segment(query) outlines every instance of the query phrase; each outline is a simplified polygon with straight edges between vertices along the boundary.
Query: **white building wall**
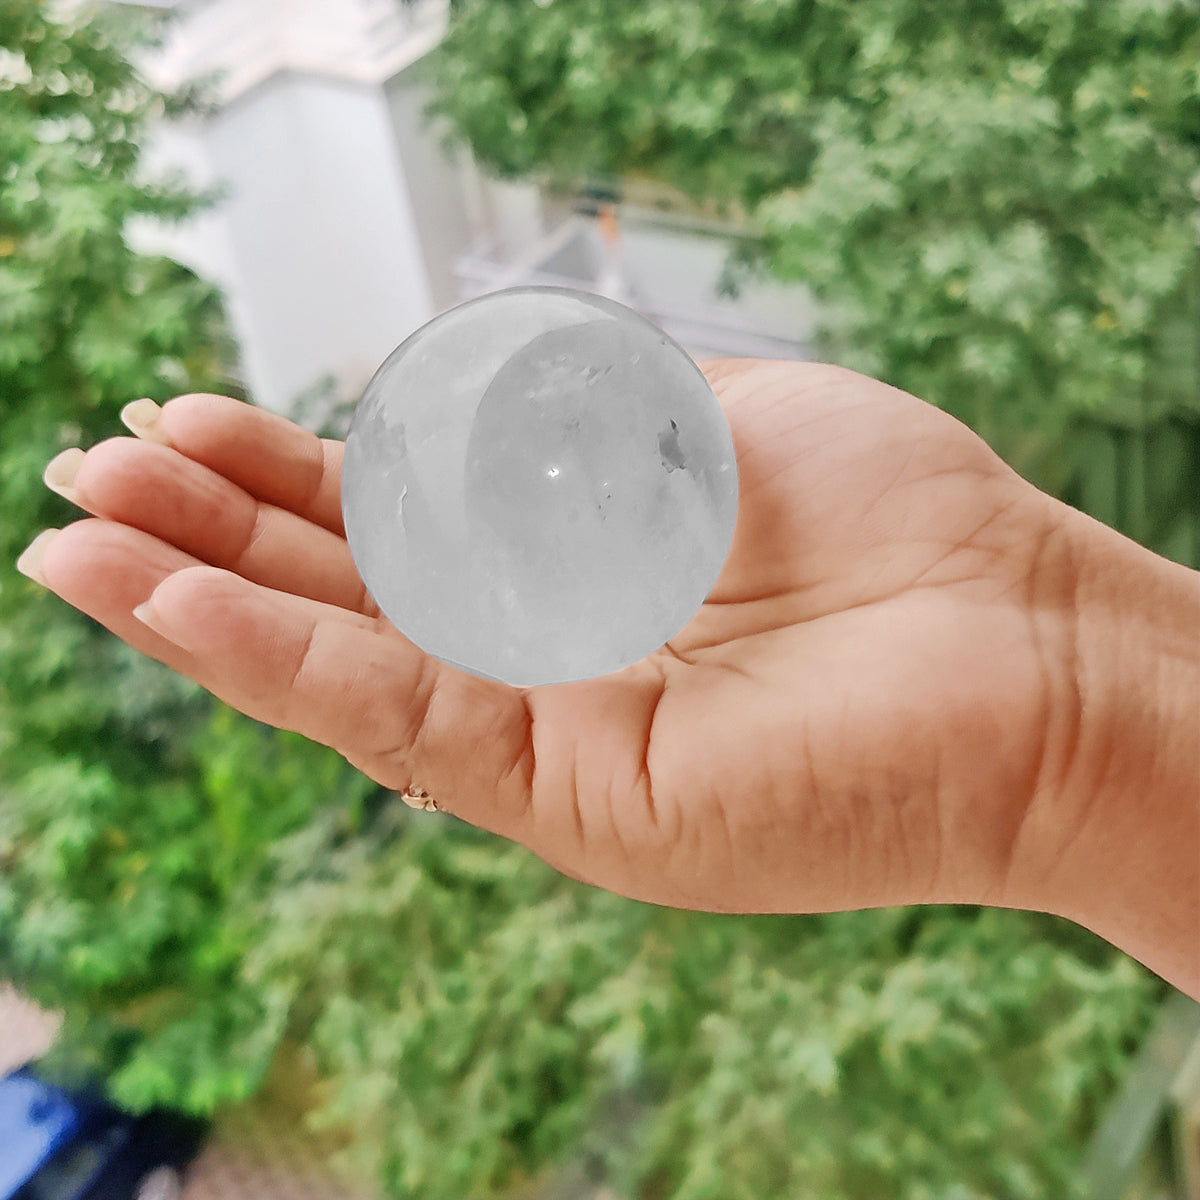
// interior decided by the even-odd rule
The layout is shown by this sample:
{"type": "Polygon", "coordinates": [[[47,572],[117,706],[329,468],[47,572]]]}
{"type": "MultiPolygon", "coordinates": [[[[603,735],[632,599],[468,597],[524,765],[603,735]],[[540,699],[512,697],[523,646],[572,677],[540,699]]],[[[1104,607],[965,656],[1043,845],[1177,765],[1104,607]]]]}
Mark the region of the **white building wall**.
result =
{"type": "Polygon", "coordinates": [[[423,258],[430,294],[438,312],[459,301],[460,289],[455,267],[458,257],[480,237],[486,217],[482,204],[482,184],[464,155],[462,162],[451,162],[443,150],[438,133],[428,128],[423,112],[432,95],[424,78],[420,61],[388,81],[384,92],[394,139],[394,153],[402,171],[423,258]]]}
{"type": "MultiPolygon", "coordinates": [[[[141,64],[151,81],[168,91],[199,77],[217,76],[215,115],[160,125],[146,154],[149,169],[180,168],[196,187],[221,186],[226,194],[216,210],[180,227],[140,225],[131,233],[142,247],[170,253],[223,287],[241,355],[240,374],[255,401],[288,412],[297,396],[332,378],[338,395],[353,399],[391,349],[448,303],[447,280],[470,232],[455,168],[433,145],[409,147],[415,161],[408,167],[385,85],[436,45],[445,23],[445,0],[428,0],[407,10],[390,0],[183,0],[167,41],[141,64]],[[422,202],[422,221],[413,210],[413,194],[422,202]]],[[[406,140],[421,136],[412,106],[402,104],[406,140]]]]}
{"type": "Polygon", "coordinates": [[[230,194],[223,208],[237,279],[239,332],[244,350],[246,379],[257,401],[278,411],[330,373],[348,388],[361,387],[391,350],[435,312],[422,251],[408,195],[393,144],[385,100],[379,88],[289,73],[272,78],[224,109],[207,127],[206,139],[215,173],[227,182],[230,194]]]}

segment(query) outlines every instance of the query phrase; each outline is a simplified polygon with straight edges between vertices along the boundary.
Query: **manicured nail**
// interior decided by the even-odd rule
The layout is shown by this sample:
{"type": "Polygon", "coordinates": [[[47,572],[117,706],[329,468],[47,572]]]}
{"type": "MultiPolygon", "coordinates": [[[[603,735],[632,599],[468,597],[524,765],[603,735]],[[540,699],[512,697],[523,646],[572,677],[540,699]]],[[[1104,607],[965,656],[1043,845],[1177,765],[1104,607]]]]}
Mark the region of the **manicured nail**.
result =
{"type": "Polygon", "coordinates": [[[155,605],[152,596],[132,610],[132,615],[154,632],[164,639],[177,645],[181,644],[178,635],[164,623],[161,613],[155,605]]]}
{"type": "Polygon", "coordinates": [[[48,586],[42,570],[42,565],[48,546],[60,530],[52,527],[39,533],[20,556],[16,563],[17,570],[43,587],[48,586]]]}
{"type": "Polygon", "coordinates": [[[132,611],[133,616],[156,632],[161,633],[157,610],[154,606],[152,597],[136,607],[132,611]]]}
{"type": "Polygon", "coordinates": [[[158,426],[162,409],[152,399],[144,398],[132,401],[121,410],[120,420],[139,438],[164,445],[169,445],[169,441],[158,426]]]}
{"type": "Polygon", "coordinates": [[[57,455],[45,468],[43,479],[47,487],[74,504],[80,504],[78,491],[72,486],[79,468],[85,457],[85,452],[79,448],[69,448],[57,455]]]}

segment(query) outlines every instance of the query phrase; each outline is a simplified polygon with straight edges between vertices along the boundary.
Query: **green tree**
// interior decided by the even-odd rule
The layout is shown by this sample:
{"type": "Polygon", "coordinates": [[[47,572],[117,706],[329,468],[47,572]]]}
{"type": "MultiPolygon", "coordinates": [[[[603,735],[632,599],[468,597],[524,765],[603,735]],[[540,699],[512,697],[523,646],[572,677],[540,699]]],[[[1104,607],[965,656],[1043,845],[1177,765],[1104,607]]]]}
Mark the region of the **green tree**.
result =
{"type": "Polygon", "coordinates": [[[566,1194],[587,1195],[600,1186],[649,1200],[783,1197],[1084,1196],[1079,1167],[1086,1141],[1161,989],[1141,968],[1075,927],[1031,914],[938,908],[795,917],[719,917],[654,908],[564,881],[518,848],[450,836],[430,824],[389,838],[345,840],[334,825],[308,827],[280,849],[293,865],[247,968],[267,994],[283,998],[325,1084],[318,1124],[351,1125],[360,1135],[349,1153],[357,1173],[377,1177],[394,1197],[448,1197],[528,1194],[552,1178],[566,1194]]]}
{"type": "Polygon", "coordinates": [[[808,285],[824,312],[822,355],[903,386],[965,419],[1026,477],[1165,554],[1200,566],[1200,352],[1194,332],[1200,322],[1196,182],[1200,175],[1200,8],[1191,0],[1075,0],[783,0],[771,3],[582,0],[542,5],[466,4],[436,57],[436,107],[482,163],[505,176],[537,178],[559,188],[650,175],[742,227],[733,265],[808,285]]]}

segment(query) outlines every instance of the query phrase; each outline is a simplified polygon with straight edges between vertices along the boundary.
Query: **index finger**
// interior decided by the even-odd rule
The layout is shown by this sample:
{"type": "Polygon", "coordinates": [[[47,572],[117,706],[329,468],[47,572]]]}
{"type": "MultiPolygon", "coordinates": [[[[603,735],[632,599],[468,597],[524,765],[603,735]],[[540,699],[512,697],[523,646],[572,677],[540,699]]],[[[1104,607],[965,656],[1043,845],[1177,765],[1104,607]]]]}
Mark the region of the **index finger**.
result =
{"type": "Polygon", "coordinates": [[[342,442],[318,436],[277,413],[226,396],[199,393],[182,395],[151,409],[152,401],[136,401],[122,412],[122,419],[138,436],[165,444],[231,481],[257,499],[291,511],[343,537],[345,533],[341,505],[342,442]]]}

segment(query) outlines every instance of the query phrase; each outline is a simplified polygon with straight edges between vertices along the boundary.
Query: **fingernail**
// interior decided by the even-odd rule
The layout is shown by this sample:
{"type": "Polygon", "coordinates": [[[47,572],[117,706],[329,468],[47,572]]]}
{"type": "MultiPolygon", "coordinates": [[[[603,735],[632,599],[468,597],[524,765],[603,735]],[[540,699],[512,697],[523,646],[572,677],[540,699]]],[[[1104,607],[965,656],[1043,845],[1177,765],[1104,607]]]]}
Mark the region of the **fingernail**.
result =
{"type": "Polygon", "coordinates": [[[163,627],[160,614],[153,603],[152,595],[148,600],[137,606],[132,611],[132,615],[160,636],[173,640],[163,627]]]}
{"type": "Polygon", "coordinates": [[[45,469],[43,479],[47,487],[74,504],[80,504],[78,491],[72,486],[79,468],[85,457],[85,452],[79,448],[68,448],[52,459],[45,469]]]}
{"type": "Polygon", "coordinates": [[[153,632],[165,640],[184,649],[190,649],[191,642],[187,635],[186,629],[182,630],[178,627],[178,623],[172,624],[155,604],[153,592],[147,600],[132,610],[132,615],[153,632]]]}
{"type": "Polygon", "coordinates": [[[42,570],[42,565],[47,548],[60,530],[56,528],[44,530],[37,535],[16,561],[17,570],[43,587],[48,586],[42,570]]]}
{"type": "Polygon", "coordinates": [[[120,418],[127,428],[141,439],[169,446],[169,441],[158,426],[162,410],[151,398],[140,398],[129,403],[121,410],[120,418]]]}

